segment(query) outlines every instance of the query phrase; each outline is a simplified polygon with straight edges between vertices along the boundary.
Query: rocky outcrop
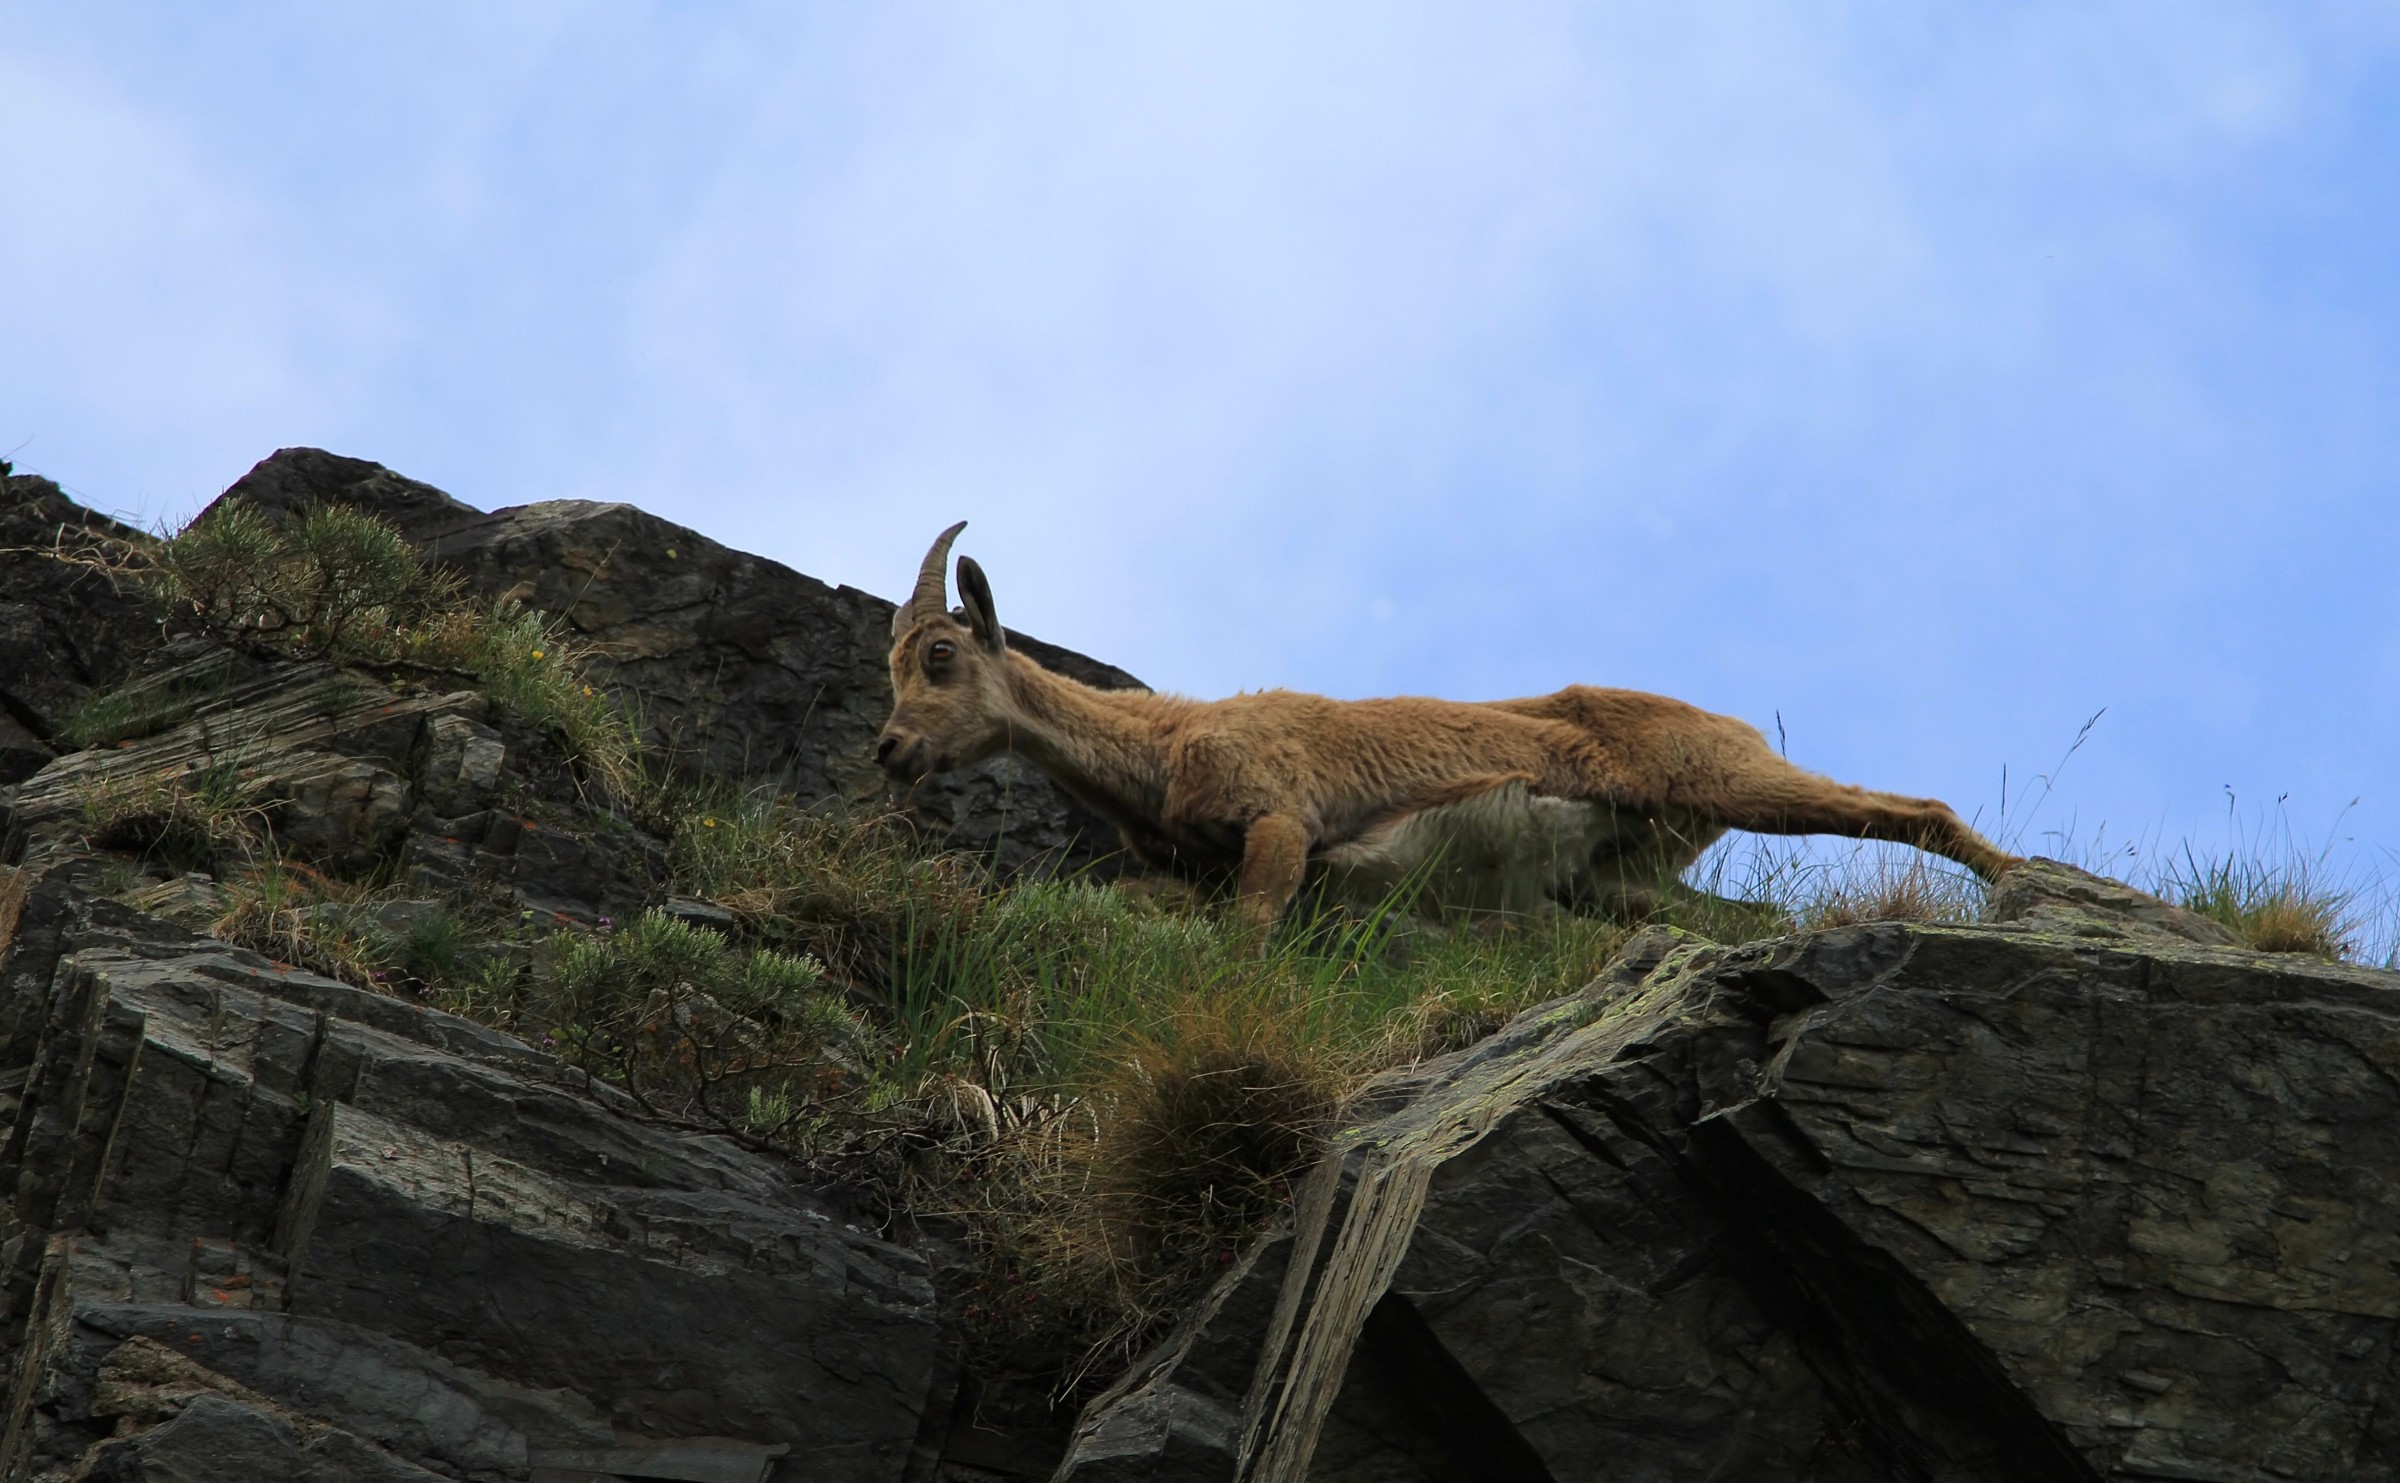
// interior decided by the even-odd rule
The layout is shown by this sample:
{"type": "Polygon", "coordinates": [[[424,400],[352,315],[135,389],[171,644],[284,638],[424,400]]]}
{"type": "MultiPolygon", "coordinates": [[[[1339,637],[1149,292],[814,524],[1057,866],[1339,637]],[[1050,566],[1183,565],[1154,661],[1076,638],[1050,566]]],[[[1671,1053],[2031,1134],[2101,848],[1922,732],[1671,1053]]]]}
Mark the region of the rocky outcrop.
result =
{"type": "Polygon", "coordinates": [[[863,1230],[840,1205],[796,1187],[783,1167],[725,1141],[650,1123],[627,1100],[503,1034],[187,934],[51,879],[25,900],[0,977],[0,1080],[13,1094],[0,1172],[14,1191],[0,1254],[12,1372],[0,1477],[15,1479],[688,1479],[896,1479],[929,1465],[919,1434],[947,1417],[948,1388],[924,1260],[863,1230]]]}
{"type": "Polygon", "coordinates": [[[550,739],[478,693],[412,683],[389,684],[323,663],[267,663],[194,639],[168,647],[128,689],[158,729],[151,735],[62,757],[18,788],[4,841],[33,876],[83,868],[94,844],[135,849],[193,871],[240,863],[271,834],[280,856],[348,878],[387,873],[424,900],[479,897],[547,923],[633,915],[655,896],[663,871],[664,844],[586,801],[550,739]],[[171,831],[201,834],[210,824],[237,832],[176,840],[171,831]]]}
{"type": "MultiPolygon", "coordinates": [[[[390,519],[431,558],[464,574],[478,593],[513,598],[565,618],[594,651],[594,670],[631,702],[652,742],[699,774],[752,780],[799,798],[879,803],[890,796],[870,752],[892,703],[886,662],[893,604],[855,589],[827,585],[767,559],[742,553],[627,504],[560,500],[486,513],[378,465],[310,449],[286,449],[262,462],[224,494],[273,513],[327,501],[359,505],[390,519]]],[[[1034,864],[1085,869],[1117,849],[1114,831],[1028,767],[1000,758],[920,786],[907,803],[942,838],[1013,868],[1034,864]]],[[[1109,689],[1139,686],[1122,671],[1012,631],[1010,641],[1047,666],[1109,689]]]]}
{"type": "Polygon", "coordinates": [[[2171,908],[2062,867],[2036,863],[1999,895],[1985,927],[1872,924],[1728,950],[1653,931],[1592,988],[1529,1015],[1489,1042],[1380,1088],[1399,1108],[1354,1127],[1303,1194],[1294,1233],[1268,1242],[1199,1319],[1087,1414],[1062,1479],[1247,1479],[2367,1479],[2400,1475],[2400,975],[2227,950],[2171,908]]]}
{"type": "MultiPolygon", "coordinates": [[[[1981,925],[1870,924],[1730,948],[1660,929],[1639,934],[1599,980],[1469,1049],[1373,1085],[1284,1223],[1242,1256],[1181,1328],[1084,1412],[1061,1480],[1647,1479],[1651,1480],[2334,1479],[2400,1477],[2400,976],[2239,950],[2225,929],[2110,881],[2034,861],[1997,883],[1981,925]]],[[[0,1174],[0,1347],[8,1359],[0,1480],[976,1480],[1037,1477],[1058,1454],[1054,1429],[981,1402],[936,1311],[930,1236],[913,1250],[869,1230],[842,1191],[722,1137],[663,1121],[535,1047],[470,1021],[193,934],[161,918],[212,919],[260,860],[379,884],[368,902],[318,901],[398,937],[445,910],[475,916],[503,968],[529,970],[552,923],[598,926],[646,906],[733,926],[722,905],[665,897],[664,841],[589,799],[553,739],[480,696],[410,672],[367,674],[157,637],[156,614],[102,580],[0,559],[0,1174]],[[103,748],[65,747],[66,718],[102,686],[138,721],[103,748]]],[[[550,504],[485,514],[377,466],[301,449],[265,461],[235,491],[269,512],[344,499],[379,511],[484,592],[562,613],[684,762],[816,799],[879,797],[866,746],[882,717],[889,604],[738,554],[624,505],[550,504]]],[[[989,769],[916,806],[1006,863],[1086,859],[1106,841],[1039,778],[989,769]]],[[[42,482],[11,478],[0,517],[20,552],[87,517],[42,482]]],[[[1129,678],[1016,637],[1046,661],[1104,684],[1129,678]]]]}
{"type": "Polygon", "coordinates": [[[96,571],[60,563],[47,554],[61,541],[71,549],[92,536],[119,537],[136,534],[118,523],[76,504],[47,479],[14,473],[0,475],[0,788],[18,782],[70,747],[60,737],[78,706],[96,692],[118,683],[157,641],[159,613],[142,597],[96,571]]]}

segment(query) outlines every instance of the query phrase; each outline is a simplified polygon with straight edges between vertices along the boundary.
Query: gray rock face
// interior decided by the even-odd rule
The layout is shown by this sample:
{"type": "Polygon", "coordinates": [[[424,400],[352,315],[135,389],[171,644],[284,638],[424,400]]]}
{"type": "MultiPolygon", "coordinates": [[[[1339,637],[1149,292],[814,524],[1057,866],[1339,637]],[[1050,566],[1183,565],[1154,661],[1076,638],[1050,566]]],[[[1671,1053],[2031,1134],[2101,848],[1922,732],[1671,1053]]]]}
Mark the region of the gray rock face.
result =
{"type": "MultiPolygon", "coordinates": [[[[1059,1477],[1116,1480],[2280,1480],[2400,1478],[2400,976],[2237,951],[2222,928],[2111,882],[2036,861],[1999,883],[1983,926],[1867,925],[1730,949],[1660,931],[1638,936],[1599,981],[1468,1050],[1375,1085],[1285,1225],[1258,1243],[1171,1338],[1085,1412],[1059,1477]]],[[[661,897],[660,841],[583,803],[555,747],[479,697],[179,642],[145,662],[153,722],[129,744],[58,756],[62,718],[155,645],[155,615],[127,596],[0,557],[0,823],[0,1093],[0,1350],[7,1358],[0,1483],[28,1480],[987,1480],[1045,1468],[1053,1440],[983,1427],[937,1320],[927,1260],[855,1226],[840,1198],[729,1142],[643,1119],[628,1098],[493,1030],[231,949],[82,891],[98,816],[148,817],[114,799],[238,782],[281,849],[336,873],[387,872],[410,888],[369,913],[389,936],[486,892],[511,920],[624,914],[661,897]]],[[[295,449],[264,462],[236,490],[270,511],[343,498],[381,510],[478,586],[567,616],[690,764],[820,797],[876,797],[866,746],[883,716],[887,604],[730,551],[623,505],[553,504],[485,515],[378,466],[295,449]]],[[[991,769],[916,800],[920,812],[1009,863],[1084,858],[1108,841],[1038,779],[991,769]]],[[[83,515],[40,481],[10,479],[0,521],[20,547],[83,515]]],[[[223,884],[176,864],[131,899],[196,918],[223,907],[223,884]]],[[[1018,638],[1047,662],[1105,684],[1129,679],[1018,638]]],[[[680,918],[724,924],[723,907],[668,897],[680,918]]]]}
{"type": "Polygon", "coordinates": [[[159,612],[137,593],[116,586],[100,573],[59,564],[44,554],[62,534],[70,546],[82,535],[120,536],[132,533],[116,522],[73,503],[47,478],[12,474],[0,478],[0,787],[30,775],[65,747],[57,735],[82,700],[121,679],[156,640],[159,612]]]}
{"type": "Polygon", "coordinates": [[[51,880],[34,889],[0,974],[0,1078],[16,1092],[0,1169],[15,1192],[0,1251],[11,1374],[0,1478],[367,1480],[449,1478],[901,1479],[929,1419],[946,1417],[947,1392],[925,1263],[793,1184],[782,1168],[723,1140],[641,1122],[625,1100],[503,1034],[195,938],[51,880]]]}
{"type": "Polygon", "coordinates": [[[1384,1088],[1405,1106],[1353,1130],[1304,1193],[1277,1308],[1211,1341],[1247,1353],[1238,1399],[1172,1347],[1088,1413],[1061,1477],[1300,1479],[2358,1479],[2400,1476],[2400,1177],[2400,976],[2195,944],[2189,922],[2062,867],[2039,867],[1997,906],[2017,921],[1982,927],[1863,926],[1730,950],[1648,933],[1601,983],[1522,1019],[1496,1039],[1384,1088]]]}
{"type": "MultiPolygon", "coordinates": [[[[701,774],[761,781],[798,798],[880,803],[890,795],[870,751],[892,703],[886,662],[893,604],[852,588],[828,586],[772,561],[737,551],[626,504],[558,500],[485,514],[378,465],[309,449],[286,449],[265,460],[225,493],[271,513],[325,501],[357,504],[392,519],[430,557],[463,573],[481,594],[512,597],[565,619],[595,649],[598,671],[637,707],[651,739],[701,774]]],[[[920,786],[907,801],[914,814],[949,840],[1014,868],[1039,862],[1082,869],[1116,850],[1115,832],[1031,769],[1003,757],[920,786]]],[[[1140,683],[1120,670],[1012,631],[1010,641],[1047,666],[1103,688],[1135,688],[1140,683]]],[[[913,576],[905,552],[896,554],[895,579],[913,576]]]]}

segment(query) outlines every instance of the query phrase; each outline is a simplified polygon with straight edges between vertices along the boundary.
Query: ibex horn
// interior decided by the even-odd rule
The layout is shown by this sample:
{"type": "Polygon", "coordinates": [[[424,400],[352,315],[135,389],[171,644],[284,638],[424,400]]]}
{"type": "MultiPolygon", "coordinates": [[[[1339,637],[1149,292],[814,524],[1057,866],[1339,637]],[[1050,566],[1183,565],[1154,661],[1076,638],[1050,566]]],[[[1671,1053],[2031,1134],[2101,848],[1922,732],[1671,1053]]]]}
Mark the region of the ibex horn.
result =
{"type": "Polygon", "coordinates": [[[950,548],[968,522],[959,521],[937,536],[923,561],[915,588],[910,600],[895,613],[893,629],[895,638],[918,621],[948,612],[946,570],[950,548]]]}

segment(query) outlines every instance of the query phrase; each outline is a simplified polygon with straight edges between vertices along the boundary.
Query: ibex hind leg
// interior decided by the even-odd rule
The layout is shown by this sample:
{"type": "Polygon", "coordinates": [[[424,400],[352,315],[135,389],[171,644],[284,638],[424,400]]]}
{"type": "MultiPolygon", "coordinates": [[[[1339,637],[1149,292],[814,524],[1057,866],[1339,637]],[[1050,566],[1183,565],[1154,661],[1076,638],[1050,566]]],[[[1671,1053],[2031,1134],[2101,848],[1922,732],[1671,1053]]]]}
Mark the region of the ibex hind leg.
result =
{"type": "Polygon", "coordinates": [[[1725,831],[1723,827],[1684,817],[1620,817],[1618,830],[1594,849],[1588,874],[1577,885],[1575,905],[1623,921],[1644,921],[1666,913],[1674,902],[1691,891],[1680,878],[1725,831]]]}
{"type": "Polygon", "coordinates": [[[1792,835],[1821,834],[1905,844],[1957,861],[1988,881],[2019,862],[1961,821],[1949,806],[1937,800],[1879,792],[1837,782],[1805,771],[1762,749],[1762,757],[1726,779],[1726,792],[1716,818],[1726,826],[1761,833],[1792,835]]]}

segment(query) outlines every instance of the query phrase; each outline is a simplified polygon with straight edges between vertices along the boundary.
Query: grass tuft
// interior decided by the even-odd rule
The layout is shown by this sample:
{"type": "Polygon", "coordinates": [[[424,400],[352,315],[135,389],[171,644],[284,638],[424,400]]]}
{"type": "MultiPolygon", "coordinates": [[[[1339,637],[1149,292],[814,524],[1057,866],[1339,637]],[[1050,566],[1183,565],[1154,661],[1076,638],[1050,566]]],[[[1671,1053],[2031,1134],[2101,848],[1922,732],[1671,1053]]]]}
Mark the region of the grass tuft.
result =
{"type": "Polygon", "coordinates": [[[572,637],[565,623],[509,601],[482,606],[459,606],[437,612],[420,624],[385,634],[373,658],[378,662],[462,673],[494,701],[554,733],[609,797],[635,801],[655,789],[642,772],[642,751],[637,729],[620,701],[588,678],[590,648],[572,637]]]}
{"type": "Polygon", "coordinates": [[[1983,886],[1971,874],[1912,852],[1903,858],[1887,852],[1871,855],[1860,867],[1821,878],[1813,896],[1796,904],[1793,913],[1800,926],[1809,930],[1876,922],[1952,923],[1976,920],[1983,904],[1983,886]]]}
{"type": "Polygon", "coordinates": [[[129,853],[179,871],[207,871],[231,861],[253,861],[270,852],[267,842],[268,805],[262,800],[257,780],[233,762],[221,762],[178,774],[111,775],[90,779],[78,785],[76,802],[84,820],[86,843],[98,848],[129,853]]]}
{"type": "Polygon", "coordinates": [[[296,862],[270,858],[238,873],[230,873],[217,882],[224,895],[224,908],[206,925],[210,935],[282,961],[361,987],[388,988],[392,977],[390,939],[350,908],[366,894],[296,862]]]}
{"type": "Polygon", "coordinates": [[[1187,1271],[1217,1264],[1288,1197],[1289,1184],[1315,1156],[1360,1058],[1314,1034],[1305,1007],[1271,997],[1225,996],[1191,1000],[1125,1042],[1113,1066],[1090,1090],[1099,1115],[1087,1153],[1105,1225],[1122,1244],[1123,1265],[1137,1289],[1176,1285],[1187,1271]]]}
{"type": "Polygon", "coordinates": [[[788,797],[705,788],[671,808],[669,859],[674,890],[724,906],[755,936],[822,961],[846,979],[881,984],[910,973],[923,977],[916,950],[942,951],[941,934],[979,916],[993,892],[988,875],[973,862],[953,855],[928,854],[899,816],[881,813],[837,813],[797,807],[788,797]]]}
{"type": "Polygon", "coordinates": [[[2356,957],[2361,927],[2358,892],[2325,879],[2320,865],[2300,857],[2278,861],[2252,856],[2227,856],[2202,859],[2187,852],[2183,860],[2164,871],[2165,894],[2186,908],[2233,929],[2249,947],[2261,952],[2303,954],[2336,962],[2356,957]]]}

